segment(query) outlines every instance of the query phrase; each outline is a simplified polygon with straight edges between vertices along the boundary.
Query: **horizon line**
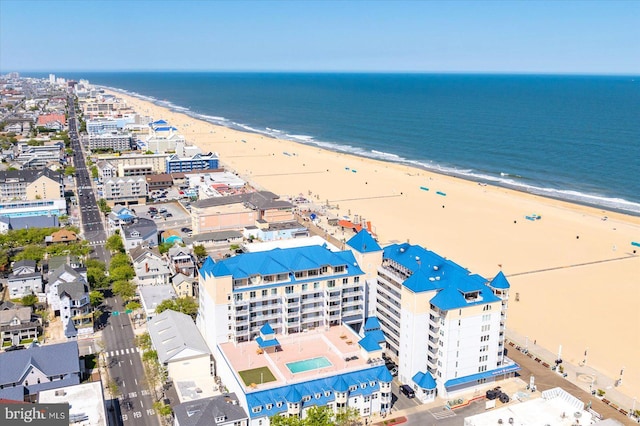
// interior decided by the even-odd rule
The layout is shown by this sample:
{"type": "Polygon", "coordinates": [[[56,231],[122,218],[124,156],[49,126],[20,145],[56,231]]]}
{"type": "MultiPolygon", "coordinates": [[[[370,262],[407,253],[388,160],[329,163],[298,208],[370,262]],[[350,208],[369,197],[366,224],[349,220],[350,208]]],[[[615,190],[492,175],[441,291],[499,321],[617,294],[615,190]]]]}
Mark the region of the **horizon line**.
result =
{"type": "Polygon", "coordinates": [[[0,68],[0,75],[8,74],[12,72],[25,73],[109,73],[117,74],[122,73],[207,73],[230,74],[381,74],[442,75],[528,75],[532,76],[536,75],[553,76],[609,76],[632,77],[640,77],[640,71],[636,73],[619,72],[585,72],[571,71],[567,72],[553,71],[437,71],[379,70],[233,70],[171,69],[128,69],[106,70],[21,70],[4,71],[0,68]]]}

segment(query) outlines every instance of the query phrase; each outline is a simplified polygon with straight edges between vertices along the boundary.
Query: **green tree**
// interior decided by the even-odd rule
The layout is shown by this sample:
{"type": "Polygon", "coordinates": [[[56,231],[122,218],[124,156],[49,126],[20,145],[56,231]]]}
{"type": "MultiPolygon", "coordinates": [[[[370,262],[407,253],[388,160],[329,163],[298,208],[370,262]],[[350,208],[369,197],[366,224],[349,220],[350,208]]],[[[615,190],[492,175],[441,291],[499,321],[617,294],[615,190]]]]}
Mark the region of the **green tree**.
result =
{"type": "Polygon", "coordinates": [[[110,277],[113,282],[118,281],[129,281],[135,276],[135,272],[133,268],[129,265],[120,266],[110,270],[110,277]]]}
{"type": "Polygon", "coordinates": [[[104,295],[99,291],[94,290],[89,293],[90,302],[92,307],[96,307],[102,304],[102,303],[104,299],[104,295]]]}
{"type": "MultiPolygon", "coordinates": [[[[275,415],[270,418],[270,423],[269,421],[270,426],[304,426],[303,420],[297,417],[284,417],[279,415],[275,415]]],[[[318,426],[324,426],[323,424],[318,426]]]]}
{"type": "Polygon", "coordinates": [[[36,245],[26,245],[24,249],[15,256],[14,255],[14,260],[33,260],[37,262],[43,261],[42,260],[46,251],[45,247],[36,245]]]}
{"type": "Polygon", "coordinates": [[[90,258],[85,261],[85,266],[88,268],[94,268],[98,269],[102,271],[106,271],[106,267],[105,263],[98,260],[96,259],[90,258]]]}
{"type": "Polygon", "coordinates": [[[38,297],[32,294],[29,294],[24,296],[21,299],[21,304],[25,306],[34,306],[38,301],[38,297]]]}
{"type": "Polygon", "coordinates": [[[87,267],[87,280],[89,284],[92,289],[96,289],[105,288],[109,286],[109,281],[105,273],[104,269],[96,267],[87,267]]]}
{"type": "Polygon", "coordinates": [[[50,313],[48,310],[44,309],[42,310],[36,310],[35,313],[36,315],[41,317],[42,323],[45,327],[48,323],[50,313]]]}
{"type": "Polygon", "coordinates": [[[112,288],[115,295],[119,296],[126,301],[127,301],[134,297],[136,291],[136,287],[132,282],[121,280],[123,281],[115,281],[112,288]]]}
{"type": "Polygon", "coordinates": [[[136,335],[135,340],[138,347],[143,350],[143,352],[151,349],[152,345],[151,339],[149,334],[150,333],[146,332],[139,335],[136,335]]]}
{"type": "Polygon", "coordinates": [[[172,408],[168,405],[164,404],[163,402],[157,401],[153,403],[153,407],[156,412],[163,416],[168,416],[172,414],[172,408]]]}
{"type": "Polygon", "coordinates": [[[98,169],[95,165],[91,167],[91,174],[93,179],[95,179],[99,177],[99,173],[98,169]]]}
{"type": "Polygon", "coordinates": [[[131,301],[126,304],[125,309],[129,310],[134,311],[141,308],[141,304],[139,302],[133,301],[131,301]]]}
{"type": "Polygon", "coordinates": [[[101,198],[97,201],[98,208],[103,214],[107,214],[111,212],[111,208],[108,205],[105,199],[101,198]]]}
{"type": "Polygon", "coordinates": [[[111,395],[112,399],[116,399],[120,394],[120,389],[118,385],[115,381],[116,380],[110,380],[107,385],[108,390],[111,395]]]}
{"type": "Polygon", "coordinates": [[[194,255],[201,261],[207,257],[208,255],[206,248],[202,245],[195,245],[193,248],[194,255]]]}
{"type": "Polygon", "coordinates": [[[183,313],[189,315],[193,318],[195,318],[197,314],[198,310],[198,305],[195,299],[190,297],[183,297],[176,299],[167,299],[158,304],[155,310],[156,314],[158,314],[168,309],[183,313]]]}
{"type": "Polygon", "coordinates": [[[124,253],[124,245],[120,236],[118,235],[113,235],[108,238],[106,242],[105,247],[112,252],[120,252],[124,253]]]}
{"type": "Polygon", "coordinates": [[[333,424],[337,426],[358,426],[362,425],[362,422],[358,410],[354,408],[346,408],[338,411],[335,415],[335,419],[333,424]]]}
{"type": "Polygon", "coordinates": [[[158,248],[160,254],[164,254],[168,252],[171,247],[173,247],[174,243],[166,242],[162,242],[164,243],[159,244],[158,248]]]}
{"type": "Polygon", "coordinates": [[[116,254],[112,256],[109,267],[110,271],[122,266],[130,266],[131,264],[128,256],[124,253],[116,253],[116,254]]]}
{"type": "Polygon", "coordinates": [[[76,171],[75,167],[71,166],[67,166],[64,171],[64,175],[67,176],[73,176],[76,172],[76,171]]]}

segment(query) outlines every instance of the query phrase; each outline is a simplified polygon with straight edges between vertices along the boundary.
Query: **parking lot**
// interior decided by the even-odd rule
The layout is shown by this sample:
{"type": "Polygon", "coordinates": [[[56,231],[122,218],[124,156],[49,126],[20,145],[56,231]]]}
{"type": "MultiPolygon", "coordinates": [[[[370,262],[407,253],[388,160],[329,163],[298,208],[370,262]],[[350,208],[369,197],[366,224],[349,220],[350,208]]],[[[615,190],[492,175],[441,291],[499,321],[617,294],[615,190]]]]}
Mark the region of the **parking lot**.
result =
{"type": "Polygon", "coordinates": [[[179,230],[183,228],[191,228],[191,217],[188,211],[183,208],[181,204],[176,201],[170,202],[151,203],[153,204],[131,206],[131,208],[138,217],[150,219],[154,220],[160,230],[174,229],[179,230]],[[159,212],[155,213],[152,213],[148,210],[151,208],[155,208],[159,212]]]}

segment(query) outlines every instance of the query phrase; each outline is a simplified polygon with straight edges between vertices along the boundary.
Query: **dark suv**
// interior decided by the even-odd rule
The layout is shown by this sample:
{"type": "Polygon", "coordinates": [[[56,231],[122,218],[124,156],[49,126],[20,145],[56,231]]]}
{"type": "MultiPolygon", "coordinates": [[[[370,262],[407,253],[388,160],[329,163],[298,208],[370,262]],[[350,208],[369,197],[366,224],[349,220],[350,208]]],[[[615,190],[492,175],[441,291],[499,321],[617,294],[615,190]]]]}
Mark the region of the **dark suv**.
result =
{"type": "Polygon", "coordinates": [[[408,385],[405,384],[400,386],[400,392],[406,396],[408,398],[413,398],[415,397],[415,393],[413,389],[408,385]]]}

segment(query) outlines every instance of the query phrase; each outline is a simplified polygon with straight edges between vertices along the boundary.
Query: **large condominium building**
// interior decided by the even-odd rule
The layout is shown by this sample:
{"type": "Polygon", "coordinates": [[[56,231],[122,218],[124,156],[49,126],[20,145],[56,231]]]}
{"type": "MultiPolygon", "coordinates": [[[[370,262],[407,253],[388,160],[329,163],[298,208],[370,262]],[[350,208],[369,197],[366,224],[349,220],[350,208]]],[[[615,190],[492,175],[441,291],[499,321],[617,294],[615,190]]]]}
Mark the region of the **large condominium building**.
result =
{"type": "Polygon", "coordinates": [[[125,155],[102,155],[96,156],[97,161],[107,161],[115,167],[118,168],[121,164],[125,166],[139,166],[143,165],[150,166],[154,174],[155,173],[165,173],[166,167],[166,161],[167,155],[163,154],[127,154],[125,155]]]}
{"type": "Polygon", "coordinates": [[[124,151],[132,149],[132,137],[130,133],[108,132],[110,133],[94,134],[89,134],[87,138],[88,148],[92,150],[110,149],[114,151],[124,151]]]}
{"type": "Polygon", "coordinates": [[[180,143],[184,144],[185,140],[184,136],[178,132],[177,128],[170,126],[165,120],[159,120],[149,124],[149,135],[144,144],[144,148],[155,153],[159,153],[174,152],[176,149],[176,144],[180,143]]]}
{"type": "Polygon", "coordinates": [[[398,362],[400,381],[411,385],[422,402],[433,400],[437,393],[444,396],[463,389],[507,376],[519,369],[518,365],[506,358],[504,350],[505,330],[509,284],[501,271],[492,281],[471,273],[455,263],[421,247],[406,243],[390,245],[384,249],[382,264],[378,269],[378,278],[374,288],[376,313],[386,338],[386,352],[398,362]]]}
{"type": "Polygon", "coordinates": [[[87,120],[86,125],[87,133],[90,135],[97,135],[114,132],[118,132],[118,124],[116,120],[112,119],[102,118],[104,119],[87,120]]]}
{"type": "Polygon", "coordinates": [[[208,170],[217,169],[219,162],[218,155],[215,153],[210,153],[206,154],[197,154],[191,157],[180,157],[176,154],[175,154],[166,159],[166,172],[170,173],[187,172],[201,170],[208,170]]]}
{"type": "Polygon", "coordinates": [[[104,181],[104,197],[110,205],[119,204],[144,204],[148,192],[146,180],[144,176],[129,176],[131,177],[111,178],[104,181]]]}
{"type": "Polygon", "coordinates": [[[320,327],[343,324],[347,324],[359,329],[364,320],[364,300],[365,294],[363,274],[351,251],[333,252],[322,246],[309,246],[273,250],[265,252],[247,253],[215,262],[208,257],[200,271],[199,313],[197,321],[199,328],[210,345],[226,342],[246,342],[258,337],[262,326],[268,322],[277,333],[286,335],[320,327]]]}
{"type": "Polygon", "coordinates": [[[31,200],[64,199],[64,189],[62,173],[55,172],[47,168],[40,170],[22,170],[0,171],[0,201],[19,200],[31,200]]]}

